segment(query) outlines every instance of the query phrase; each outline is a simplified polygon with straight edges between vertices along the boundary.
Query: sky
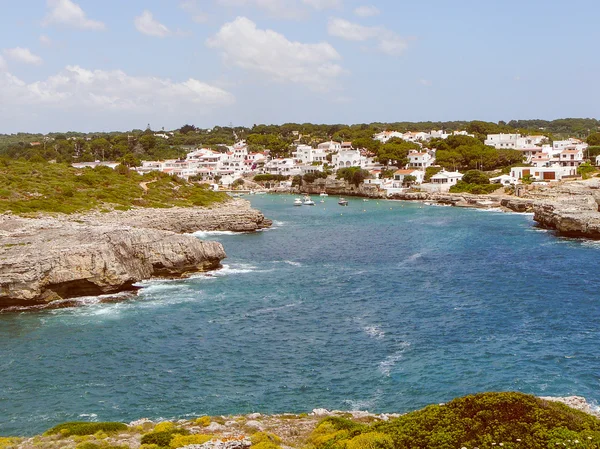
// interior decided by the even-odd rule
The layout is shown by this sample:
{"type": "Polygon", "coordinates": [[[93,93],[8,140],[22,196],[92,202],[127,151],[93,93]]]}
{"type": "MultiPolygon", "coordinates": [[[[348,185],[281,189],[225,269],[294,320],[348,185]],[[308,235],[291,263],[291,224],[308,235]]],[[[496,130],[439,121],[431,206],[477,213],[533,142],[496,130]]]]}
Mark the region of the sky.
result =
{"type": "Polygon", "coordinates": [[[551,119],[570,117],[600,117],[600,27],[596,26],[600,11],[599,0],[505,0],[501,2],[469,0],[116,0],[0,0],[0,133],[130,130],[135,128],[174,129],[187,123],[202,127],[287,123],[355,123],[417,121],[551,119]]]}

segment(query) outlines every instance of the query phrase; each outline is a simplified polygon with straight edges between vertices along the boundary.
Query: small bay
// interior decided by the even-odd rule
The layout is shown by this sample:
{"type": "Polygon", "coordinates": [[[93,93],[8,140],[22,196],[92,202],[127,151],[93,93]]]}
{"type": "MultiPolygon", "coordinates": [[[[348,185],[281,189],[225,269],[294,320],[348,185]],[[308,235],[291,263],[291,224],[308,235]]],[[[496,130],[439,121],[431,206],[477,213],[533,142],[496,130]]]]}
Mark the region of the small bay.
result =
{"type": "Polygon", "coordinates": [[[376,412],[404,412],[473,392],[514,390],[545,396],[581,395],[596,404],[600,399],[600,308],[598,270],[600,243],[560,238],[536,228],[531,216],[399,202],[351,199],[348,207],[340,207],[332,196],[314,206],[294,207],[292,196],[265,195],[251,197],[252,204],[276,223],[272,229],[253,234],[199,233],[198,237],[222,241],[228,255],[222,270],[184,280],[146,282],[138,297],[124,302],[101,303],[93,300],[78,308],[0,314],[0,435],[33,435],[63,421],[151,419],[256,412],[308,412],[314,408],[361,409],[376,412]]]}

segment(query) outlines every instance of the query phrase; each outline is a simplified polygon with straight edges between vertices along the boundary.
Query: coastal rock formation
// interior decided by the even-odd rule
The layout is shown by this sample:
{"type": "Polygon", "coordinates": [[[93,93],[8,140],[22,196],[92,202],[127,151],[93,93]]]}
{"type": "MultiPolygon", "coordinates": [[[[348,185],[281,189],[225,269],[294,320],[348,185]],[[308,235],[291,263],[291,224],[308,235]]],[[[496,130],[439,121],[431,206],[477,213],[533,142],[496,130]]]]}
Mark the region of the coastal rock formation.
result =
{"type": "Polygon", "coordinates": [[[571,237],[582,237],[596,239],[600,239],[600,214],[599,210],[600,198],[600,183],[597,178],[589,181],[575,182],[556,187],[544,189],[535,192],[533,208],[535,221],[542,227],[555,230],[560,235],[571,237]]]}
{"type": "Polygon", "coordinates": [[[93,226],[77,223],[65,223],[49,218],[27,219],[4,216],[0,220],[0,307],[38,304],[55,300],[81,296],[107,294],[133,289],[133,283],[156,276],[172,277],[218,268],[225,254],[222,244],[214,242],[203,242],[192,236],[150,229],[142,229],[116,225],[103,225],[93,226]]]}
{"type": "Polygon", "coordinates": [[[134,283],[153,277],[180,277],[191,273],[216,269],[226,255],[221,243],[200,241],[197,237],[183,234],[199,231],[255,231],[272,225],[262,213],[251,208],[248,201],[236,200],[210,208],[139,209],[123,212],[99,213],[33,218],[0,215],[0,308],[14,306],[43,304],[54,300],[135,290],[134,283]]]}
{"type": "Polygon", "coordinates": [[[108,213],[93,213],[75,217],[71,216],[65,218],[71,220],[75,219],[93,225],[118,222],[120,224],[135,227],[172,231],[178,233],[192,233],[198,231],[218,231],[251,232],[270,227],[273,222],[265,218],[261,212],[251,207],[250,202],[242,199],[235,199],[225,203],[216,205],[211,208],[189,208],[177,207],[161,209],[134,209],[127,211],[115,211],[108,213]]]}

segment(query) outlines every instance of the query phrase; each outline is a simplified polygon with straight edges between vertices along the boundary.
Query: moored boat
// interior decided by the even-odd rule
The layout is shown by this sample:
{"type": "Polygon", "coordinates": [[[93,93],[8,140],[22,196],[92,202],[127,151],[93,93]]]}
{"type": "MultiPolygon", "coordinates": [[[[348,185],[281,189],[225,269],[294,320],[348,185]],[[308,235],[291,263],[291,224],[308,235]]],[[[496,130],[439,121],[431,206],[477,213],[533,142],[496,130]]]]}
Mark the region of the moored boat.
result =
{"type": "Polygon", "coordinates": [[[297,197],[294,201],[293,205],[296,206],[302,206],[303,204],[303,203],[302,199],[298,198],[297,197]]]}
{"type": "Polygon", "coordinates": [[[314,206],[315,204],[315,203],[309,196],[305,196],[303,201],[302,203],[303,205],[314,206]]]}
{"type": "Polygon", "coordinates": [[[342,198],[340,198],[338,202],[339,205],[344,206],[348,206],[348,201],[346,199],[342,198]]]}

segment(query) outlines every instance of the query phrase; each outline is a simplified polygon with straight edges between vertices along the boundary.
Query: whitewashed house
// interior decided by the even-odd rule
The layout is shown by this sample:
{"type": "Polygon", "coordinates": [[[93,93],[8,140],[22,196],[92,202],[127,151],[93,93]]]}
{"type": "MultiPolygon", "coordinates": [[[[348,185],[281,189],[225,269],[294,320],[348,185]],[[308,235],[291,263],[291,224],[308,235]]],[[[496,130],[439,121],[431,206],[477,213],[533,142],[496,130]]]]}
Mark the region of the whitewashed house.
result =
{"type": "Polygon", "coordinates": [[[421,189],[430,191],[435,192],[448,192],[450,188],[463,178],[463,174],[456,172],[450,172],[443,170],[431,177],[431,183],[426,183],[421,185],[421,189]]]}
{"type": "Polygon", "coordinates": [[[393,180],[399,183],[400,187],[404,184],[404,180],[406,176],[414,176],[416,179],[414,183],[417,184],[422,184],[424,180],[424,173],[422,170],[408,169],[401,169],[394,172],[393,180]]]}
{"type": "Polygon", "coordinates": [[[403,139],[403,134],[397,131],[384,131],[375,135],[374,134],[373,139],[380,141],[382,143],[387,143],[390,139],[395,138],[403,139]]]}
{"type": "Polygon", "coordinates": [[[583,148],[576,146],[568,147],[562,151],[559,156],[560,165],[564,167],[578,167],[583,163],[584,159],[583,148]]]}
{"type": "Polygon", "coordinates": [[[485,145],[491,146],[497,149],[516,149],[518,145],[518,141],[521,136],[520,134],[489,134],[484,142],[485,145]]]}
{"type": "Polygon", "coordinates": [[[513,167],[511,170],[511,176],[517,180],[521,180],[525,177],[530,177],[537,181],[546,181],[550,182],[555,181],[559,181],[567,177],[572,177],[577,175],[577,167],[564,167],[556,165],[548,167],[513,167]]]}
{"type": "Polygon", "coordinates": [[[330,141],[319,144],[317,147],[319,149],[329,153],[336,152],[341,150],[341,143],[333,141],[330,141]]]}
{"type": "Polygon", "coordinates": [[[362,156],[360,150],[345,150],[337,153],[332,156],[332,164],[336,170],[341,168],[356,167],[365,167],[367,160],[366,156],[362,156]]]}
{"type": "Polygon", "coordinates": [[[434,164],[434,159],[427,151],[410,150],[407,157],[409,161],[408,166],[410,168],[421,168],[422,170],[434,164]]]}

